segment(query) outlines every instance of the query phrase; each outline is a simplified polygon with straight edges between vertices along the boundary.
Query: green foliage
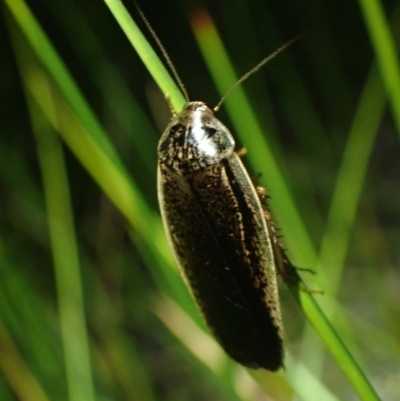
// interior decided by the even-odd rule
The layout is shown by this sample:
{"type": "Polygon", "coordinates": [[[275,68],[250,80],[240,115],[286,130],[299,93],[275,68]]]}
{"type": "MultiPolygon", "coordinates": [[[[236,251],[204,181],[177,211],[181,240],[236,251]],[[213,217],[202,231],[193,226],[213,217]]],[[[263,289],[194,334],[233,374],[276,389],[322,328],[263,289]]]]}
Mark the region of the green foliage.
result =
{"type": "MultiPolygon", "coordinates": [[[[288,358],[285,373],[250,372],[228,360],[206,329],[174,264],[162,228],[156,201],[156,142],[169,117],[163,95],[168,94],[176,110],[183,105],[182,97],[145,38],[152,40],[146,29],[139,29],[119,1],[81,2],[79,8],[67,1],[55,2],[44,0],[28,6],[21,0],[5,0],[4,15],[8,45],[1,50],[4,63],[0,148],[1,213],[0,218],[0,342],[0,400],[210,400],[259,400],[267,394],[275,400],[303,399],[316,400],[350,399],[355,391],[362,400],[377,400],[371,382],[383,400],[395,399],[400,351],[396,334],[398,330],[399,282],[395,262],[399,260],[397,182],[399,168],[398,119],[399,72],[396,51],[397,25],[389,26],[389,20],[398,21],[399,9],[386,7],[386,17],[377,2],[360,1],[360,8],[346,2],[326,2],[326,10],[309,0],[296,10],[258,1],[208,2],[215,26],[203,11],[185,2],[140,4],[178,69],[192,99],[215,104],[240,75],[289,39],[306,30],[305,37],[250,78],[225,101],[219,115],[248,152],[244,159],[260,185],[265,185],[271,195],[270,205],[284,235],[289,255],[297,266],[313,268],[317,275],[301,274],[310,289],[322,289],[323,295],[300,291],[289,282],[289,287],[302,310],[298,309],[284,284],[281,289],[288,358]],[[144,62],[163,93],[158,91],[141,62],[144,62]],[[139,59],[120,28],[125,32],[143,61],[139,59]],[[303,311],[313,326],[305,322],[303,311]]],[[[131,12],[138,26],[144,26],[133,6],[131,12]]]]}

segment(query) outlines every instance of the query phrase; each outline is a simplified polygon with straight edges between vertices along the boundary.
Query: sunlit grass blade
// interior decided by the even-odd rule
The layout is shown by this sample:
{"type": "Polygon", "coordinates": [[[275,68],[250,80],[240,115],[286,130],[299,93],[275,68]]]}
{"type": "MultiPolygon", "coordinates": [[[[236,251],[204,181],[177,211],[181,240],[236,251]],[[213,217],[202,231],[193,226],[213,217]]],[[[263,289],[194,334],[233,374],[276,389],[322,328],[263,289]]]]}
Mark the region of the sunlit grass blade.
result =
{"type": "Polygon", "coordinates": [[[312,296],[304,291],[299,291],[298,287],[290,286],[293,293],[314,329],[322,339],[332,355],[362,401],[378,401],[379,397],[372,386],[365,374],[344,343],[337,333],[333,326],[322,311],[312,296]]]}
{"type": "MultiPolygon", "coordinates": [[[[368,164],[379,123],[382,117],[385,101],[383,89],[375,68],[372,68],[370,75],[360,99],[359,106],[354,119],[347,143],[329,211],[327,228],[323,237],[320,258],[318,264],[320,268],[317,280],[326,293],[320,300],[326,314],[332,319],[338,311],[332,301],[337,294],[340,281],[349,244],[351,230],[354,223],[363,184],[365,180],[368,164]]],[[[313,352],[312,356],[314,369],[318,366],[322,372],[324,357],[324,352],[318,343],[314,344],[314,335],[307,329],[303,338],[304,360],[310,356],[307,352],[312,344],[313,352]]],[[[342,369],[347,369],[348,363],[343,361],[342,369]]],[[[346,330],[344,325],[340,325],[341,331],[346,330]]],[[[300,378],[301,382],[304,383],[304,379],[300,378]]],[[[335,319],[335,323],[341,320],[335,319]]]]}
{"type": "Polygon", "coordinates": [[[124,78],[111,59],[107,57],[106,50],[89,23],[87,16],[83,15],[77,4],[70,2],[56,2],[47,0],[47,4],[51,9],[57,23],[63,31],[72,49],[87,71],[87,75],[91,83],[98,89],[101,94],[105,109],[110,111],[112,118],[110,122],[106,121],[106,128],[110,128],[109,136],[115,136],[115,125],[120,126],[122,131],[119,135],[124,136],[131,146],[136,149],[135,158],[142,160],[147,169],[146,177],[155,179],[156,175],[156,155],[155,150],[159,134],[155,129],[154,125],[148,118],[142,106],[133,95],[124,78]],[[77,37],[82,37],[86,40],[76,40],[77,37]],[[146,133],[143,137],[137,133],[146,133]],[[69,23],[74,20],[74,24],[69,23]]]}
{"type": "Polygon", "coordinates": [[[319,261],[319,266],[335,266],[322,276],[329,276],[324,284],[331,294],[336,294],[349,244],[349,238],[356,216],[362,190],[366,176],[370,158],[383,114],[386,101],[386,97],[375,67],[373,67],[370,73],[361,96],[350,130],[332,199],[328,216],[327,228],[322,243],[319,261]]]}
{"type": "MultiPolygon", "coordinates": [[[[86,323],[83,290],[78,252],[70,200],[69,187],[61,145],[58,138],[49,126],[38,120],[38,114],[31,103],[31,115],[37,140],[38,156],[40,163],[47,208],[49,229],[54,261],[54,266],[58,296],[61,334],[63,342],[69,396],[71,400],[81,401],[90,401],[95,399],[89,347],[89,337],[86,323]]],[[[42,91],[46,92],[48,88],[41,87],[42,91]]]]}
{"type": "MultiPolygon", "coordinates": [[[[11,8],[22,28],[39,59],[50,73],[56,84],[67,101],[70,111],[65,108],[57,110],[62,121],[61,125],[64,129],[60,133],[79,159],[100,184],[133,226],[142,233],[147,233],[149,242],[153,240],[156,231],[163,238],[162,230],[160,222],[148,208],[132,178],[123,166],[114,148],[101,125],[95,117],[67,70],[33,17],[23,3],[17,0],[11,8]],[[40,39],[40,45],[35,41],[40,39]],[[154,227],[159,227],[155,232],[154,227]]],[[[55,128],[60,123],[50,111],[53,107],[52,103],[57,99],[57,93],[53,94],[55,98],[42,96],[40,84],[45,77],[37,68],[31,68],[27,65],[23,65],[28,86],[36,100],[40,105],[55,128]]],[[[158,248],[163,257],[170,260],[169,264],[172,264],[165,241],[157,238],[154,246],[158,248]]]]}
{"type": "Polygon", "coordinates": [[[398,135],[400,135],[400,65],[394,39],[391,30],[390,25],[387,19],[382,5],[379,0],[359,0],[359,2],[375,53],[378,65],[392,111],[392,114],[397,126],[398,135]]]}
{"type": "MultiPolygon", "coordinates": [[[[69,242],[63,234],[63,225],[57,219],[64,214],[68,215],[62,207],[68,194],[53,196],[47,201],[52,203],[49,209],[49,217],[53,231],[51,231],[53,242],[56,242],[55,253],[55,263],[59,297],[61,324],[66,352],[67,373],[71,400],[89,400],[88,390],[83,392],[82,383],[89,387],[90,382],[87,378],[87,374],[83,374],[82,369],[87,368],[88,361],[76,361],[77,358],[83,359],[87,353],[82,352],[82,343],[90,340],[82,341],[78,336],[82,337],[82,328],[73,317],[77,307],[82,306],[82,299],[78,303],[75,298],[80,297],[73,288],[78,287],[77,278],[84,274],[74,272],[74,264],[71,258],[75,254],[66,246],[69,242]],[[54,233],[54,228],[59,231],[54,233]],[[50,209],[55,207],[55,211],[50,209]]],[[[125,350],[120,350],[121,346],[128,341],[113,328],[113,321],[109,317],[107,321],[107,331],[103,328],[98,336],[103,341],[102,345],[106,347],[99,357],[108,358],[106,364],[114,369],[111,375],[117,377],[122,386],[128,390],[133,391],[143,399],[150,401],[154,399],[147,374],[138,360],[127,361],[125,355],[129,351],[130,357],[135,356],[131,344],[125,344],[125,350]],[[135,367],[135,377],[127,380],[126,373],[131,367],[135,367]],[[136,380],[136,385],[131,387],[136,380]]],[[[57,172],[57,164],[53,157],[61,151],[60,144],[55,145],[59,149],[54,149],[54,142],[58,140],[45,118],[42,125],[36,129],[37,135],[42,131],[47,131],[43,136],[38,138],[39,156],[43,159],[41,163],[46,176],[44,182],[50,185],[59,184],[64,181],[53,175],[57,172]]],[[[39,79],[37,74],[35,82],[41,98],[48,107],[45,111],[50,115],[54,112],[52,121],[55,125],[60,115],[60,105],[55,101],[52,105],[56,107],[52,110],[50,99],[44,99],[46,94],[50,95],[51,87],[50,81],[45,79],[44,75],[39,79]]],[[[111,307],[105,293],[102,298],[103,305],[102,314],[111,307]]],[[[32,112],[32,118],[36,121],[41,112],[35,108],[36,113],[32,112]]],[[[50,193],[48,198],[55,192],[45,186],[50,193]]],[[[56,126],[60,132],[64,131],[60,126],[56,126]]],[[[62,118],[58,121],[62,126],[62,118]]]]}
{"type": "MultiPolygon", "coordinates": [[[[188,296],[180,283],[169,252],[160,220],[148,207],[132,177],[125,171],[120,161],[115,162],[117,156],[111,144],[106,137],[102,137],[102,143],[107,144],[107,148],[114,153],[114,158],[110,157],[91,132],[86,129],[70,108],[65,105],[62,99],[55,91],[50,95],[46,97],[42,89],[46,85],[47,77],[36,67],[31,67],[26,63],[24,74],[28,88],[35,100],[39,105],[55,130],[59,129],[59,133],[80,161],[99,184],[104,191],[120,210],[133,227],[153,250],[151,267],[157,260],[157,266],[161,266],[165,274],[164,279],[154,270],[154,278],[161,284],[161,288],[169,285],[175,289],[175,295],[187,300],[188,296]],[[51,113],[56,106],[57,114],[51,113]]],[[[138,247],[143,253],[143,258],[148,259],[149,247],[138,247]]],[[[143,241],[138,236],[134,236],[136,244],[143,241]]]]}
{"type": "Polygon", "coordinates": [[[173,79],[168,72],[138,27],[127,11],[122,2],[118,0],[105,0],[105,2],[128,38],[164,94],[168,94],[175,109],[175,110],[180,111],[185,103],[185,100],[173,79]]]}

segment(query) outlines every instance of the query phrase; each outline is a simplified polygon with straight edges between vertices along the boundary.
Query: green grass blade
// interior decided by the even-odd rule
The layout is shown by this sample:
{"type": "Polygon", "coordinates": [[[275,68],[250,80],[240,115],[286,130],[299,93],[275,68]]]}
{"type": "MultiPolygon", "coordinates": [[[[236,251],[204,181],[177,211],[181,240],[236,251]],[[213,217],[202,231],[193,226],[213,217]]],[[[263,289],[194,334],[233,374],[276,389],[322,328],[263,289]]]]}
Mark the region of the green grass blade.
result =
{"type": "Polygon", "coordinates": [[[55,2],[51,0],[46,0],[47,6],[51,8],[55,21],[61,28],[75,54],[76,59],[81,60],[90,82],[99,90],[104,104],[103,108],[110,111],[111,121],[105,120],[106,126],[112,136],[116,137],[115,130],[119,138],[124,137],[129,149],[132,145],[136,150],[135,159],[141,159],[147,170],[146,177],[156,179],[156,154],[154,150],[157,145],[159,134],[155,129],[154,125],[148,118],[143,107],[133,95],[124,78],[112,60],[108,58],[104,45],[96,35],[86,16],[79,10],[78,5],[71,2],[55,2]],[[139,136],[138,132],[146,133],[145,140],[139,136]],[[121,126],[121,134],[115,129],[115,125],[121,126]],[[86,40],[75,40],[78,36],[86,40]],[[69,23],[74,20],[74,24],[69,23]]]}
{"type": "Polygon", "coordinates": [[[386,18],[381,2],[378,0],[359,0],[359,2],[375,53],[376,58],[392,111],[392,114],[397,126],[398,135],[400,135],[400,65],[394,39],[391,33],[390,25],[386,18]]]}
{"type": "Polygon", "coordinates": [[[290,285],[291,291],[312,325],[325,344],[358,395],[362,401],[378,401],[380,399],[363,371],[346,346],[311,294],[301,290],[296,286],[290,285]]]}
{"type": "MultiPolygon", "coordinates": [[[[363,185],[366,177],[369,159],[378,130],[378,126],[382,117],[386,100],[381,83],[378,78],[376,69],[372,68],[360,100],[358,108],[350,132],[329,210],[327,227],[323,237],[319,261],[318,260],[319,272],[317,279],[320,286],[329,296],[321,297],[320,301],[327,316],[331,319],[339,312],[331,301],[337,295],[349,244],[351,231],[355,220],[363,185]]],[[[313,342],[314,334],[306,330],[303,340],[303,346],[306,351],[312,344],[313,350],[312,360],[315,370],[318,365],[322,371],[324,357],[324,353],[321,347],[313,342]]],[[[347,369],[349,362],[341,358],[342,369],[347,369]]],[[[303,358],[307,359],[307,350],[303,358]]],[[[353,350],[357,347],[353,344],[353,350]]]]}
{"type": "MultiPolygon", "coordinates": [[[[112,199],[134,227],[148,235],[149,243],[154,239],[154,225],[160,228],[156,232],[163,237],[161,226],[142,198],[138,189],[132,178],[127,172],[103,129],[84,99],[75,83],[40,27],[23,2],[17,0],[9,4],[11,10],[39,59],[54,80],[68,104],[70,111],[63,109],[64,126],[67,130],[62,130],[61,134],[65,133],[64,139],[89,171],[102,186],[107,194],[112,199]]],[[[56,118],[49,112],[52,108],[53,99],[41,96],[40,83],[45,78],[38,69],[26,70],[26,78],[33,94],[41,105],[43,110],[48,113],[47,117],[52,123],[55,128],[59,124],[56,118]]],[[[165,259],[170,259],[166,250],[165,241],[159,240],[154,246],[158,246],[165,259]]]]}
{"type": "Polygon", "coordinates": [[[332,199],[328,216],[327,229],[322,242],[319,264],[321,266],[330,266],[329,275],[324,284],[324,288],[329,288],[329,293],[336,294],[349,244],[349,238],[356,216],[362,190],[366,176],[370,158],[383,114],[386,101],[385,94],[377,73],[376,68],[372,68],[361,96],[359,103],[348,138],[332,199]]]}
{"type": "Polygon", "coordinates": [[[6,4],[30,43],[40,61],[54,80],[65,98],[72,109],[96,139],[105,152],[112,158],[115,163],[118,163],[118,159],[107,140],[105,133],[86,101],[81,95],[70,74],[62,62],[54,48],[47,38],[44,32],[25,3],[21,0],[5,0],[6,4]]]}
{"type": "MultiPolygon", "coordinates": [[[[45,183],[49,186],[65,184],[65,177],[54,176],[62,167],[56,163],[61,163],[60,154],[54,159],[61,150],[56,138],[48,135],[55,135],[51,129],[57,129],[59,133],[81,161],[97,180],[104,190],[126,214],[126,217],[135,220],[135,211],[131,209],[135,202],[120,202],[126,192],[130,194],[132,190],[129,184],[104,150],[78,122],[76,117],[66,105],[43,70],[29,58],[27,49],[16,43],[17,54],[20,58],[20,67],[27,89],[28,97],[36,107],[32,106],[32,118],[36,123],[38,133],[39,155],[41,157],[45,183]],[[44,138],[40,135],[40,130],[45,131],[44,138]],[[37,122],[39,114],[44,121],[37,122]]],[[[83,348],[90,339],[83,340],[82,315],[76,309],[83,310],[82,295],[78,293],[80,285],[76,256],[76,245],[71,232],[71,215],[65,208],[65,200],[69,197],[65,186],[48,188],[49,215],[55,258],[56,273],[59,294],[60,316],[65,350],[69,393],[72,400],[91,400],[91,382],[88,378],[88,370],[87,361],[81,360],[87,354],[83,348]]],[[[132,361],[124,361],[124,354],[115,346],[108,345],[108,363],[116,370],[111,374],[118,377],[123,386],[129,389],[133,380],[127,380],[125,371],[120,368],[135,365],[132,361]]],[[[154,399],[146,372],[138,363],[136,367],[135,380],[140,379],[140,383],[134,386],[136,394],[149,401],[154,399]]],[[[129,349],[132,357],[132,346],[127,346],[125,352],[129,349]]],[[[109,337],[103,336],[102,340],[106,341],[109,337]]],[[[152,239],[156,231],[152,229],[152,239]]],[[[111,320],[106,327],[111,328],[111,320]]],[[[119,338],[118,345],[122,342],[119,338]]]]}
{"type": "MultiPolygon", "coordinates": [[[[57,286],[61,333],[63,341],[69,396],[70,401],[91,401],[95,399],[90,359],[89,341],[84,308],[83,286],[81,279],[81,271],[71,207],[68,180],[61,145],[58,138],[50,127],[37,120],[38,113],[33,110],[31,105],[31,114],[34,124],[34,130],[37,138],[38,156],[40,164],[48,213],[49,230],[53,253],[56,282],[57,286]]],[[[42,87],[41,92],[47,92],[50,88],[42,87]]]]}
{"type": "Polygon", "coordinates": [[[186,102],[180,91],[177,87],[173,79],[168,72],[136,24],[129,14],[121,1],[117,0],[105,0],[105,2],[121,27],[134,48],[164,94],[169,96],[172,104],[177,111],[181,110],[186,102]]]}

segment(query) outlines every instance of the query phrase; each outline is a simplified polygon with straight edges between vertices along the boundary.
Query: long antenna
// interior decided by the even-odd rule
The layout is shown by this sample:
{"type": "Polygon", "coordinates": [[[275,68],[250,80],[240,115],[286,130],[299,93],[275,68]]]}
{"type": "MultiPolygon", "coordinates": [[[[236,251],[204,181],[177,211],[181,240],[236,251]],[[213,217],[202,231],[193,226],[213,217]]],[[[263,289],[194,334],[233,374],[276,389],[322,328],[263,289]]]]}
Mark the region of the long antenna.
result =
{"type": "Polygon", "coordinates": [[[222,104],[225,100],[235,89],[252,75],[256,72],[263,66],[275,57],[280,53],[286,49],[300,38],[303,35],[299,35],[292,39],[287,42],[265,58],[258,64],[253,68],[242,76],[225,94],[214,108],[213,111],[217,112],[222,104]]]}
{"type": "Polygon", "coordinates": [[[163,56],[173,75],[187,102],[189,102],[189,98],[188,93],[178,73],[177,72],[175,67],[170,58],[161,41],[152,27],[145,16],[143,12],[136,2],[134,2],[136,8],[139,14],[158,46],[163,56]]]}

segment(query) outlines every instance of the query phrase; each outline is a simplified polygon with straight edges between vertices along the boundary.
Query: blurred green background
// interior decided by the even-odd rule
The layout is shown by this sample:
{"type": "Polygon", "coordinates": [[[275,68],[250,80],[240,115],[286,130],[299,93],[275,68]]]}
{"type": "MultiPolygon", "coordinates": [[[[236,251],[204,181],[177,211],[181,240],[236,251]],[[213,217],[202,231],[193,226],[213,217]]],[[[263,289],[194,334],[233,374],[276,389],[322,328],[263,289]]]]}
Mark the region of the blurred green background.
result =
{"type": "MultiPolygon", "coordinates": [[[[156,192],[157,142],[171,115],[163,96],[103,1],[3,0],[0,55],[0,400],[315,400],[358,399],[355,392],[302,313],[284,283],[280,284],[287,353],[286,370],[277,374],[248,371],[228,360],[211,338],[175,267],[160,223],[156,192]],[[59,56],[58,61],[24,9],[25,3],[59,56]]],[[[267,186],[272,207],[290,257],[297,266],[313,268],[317,275],[301,274],[310,287],[324,291],[316,299],[382,399],[397,400],[400,377],[400,272],[400,200],[400,82],[397,58],[400,35],[400,3],[386,0],[381,8],[386,19],[379,20],[379,2],[230,0],[161,2],[152,0],[139,3],[175,64],[192,100],[203,100],[213,107],[233,82],[224,83],[225,71],[214,82],[204,57],[219,63],[221,53],[208,41],[211,27],[204,21],[204,9],[210,14],[238,77],[278,47],[300,33],[305,36],[252,77],[224,103],[218,115],[248,152],[244,159],[257,183],[267,186]],[[241,90],[245,92],[265,143],[258,143],[252,118],[242,113],[241,90]]],[[[132,1],[123,2],[150,41],[132,1]]]]}

